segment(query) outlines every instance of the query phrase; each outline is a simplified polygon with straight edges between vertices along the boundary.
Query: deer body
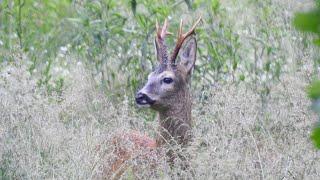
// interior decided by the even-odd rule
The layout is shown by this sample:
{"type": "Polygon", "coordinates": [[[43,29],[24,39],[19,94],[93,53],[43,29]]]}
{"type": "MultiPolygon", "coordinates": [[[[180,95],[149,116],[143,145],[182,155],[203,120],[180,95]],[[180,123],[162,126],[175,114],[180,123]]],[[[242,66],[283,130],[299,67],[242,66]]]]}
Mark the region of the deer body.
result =
{"type": "Polygon", "coordinates": [[[159,116],[159,133],[155,140],[144,135],[136,131],[121,133],[114,138],[113,143],[115,147],[116,160],[112,165],[112,172],[116,178],[120,177],[127,167],[126,161],[133,158],[140,158],[156,163],[157,158],[165,153],[159,151],[160,147],[165,144],[170,144],[175,143],[183,146],[187,145],[191,138],[191,101],[189,89],[189,84],[191,73],[195,63],[197,45],[195,37],[193,36],[196,25],[200,22],[201,17],[190,30],[186,34],[182,34],[182,22],[181,20],[177,43],[169,59],[167,51],[167,47],[164,42],[165,36],[172,33],[167,32],[168,24],[166,20],[162,28],[156,25],[156,33],[155,43],[159,64],[155,71],[149,74],[147,84],[136,94],[136,103],[140,106],[145,107],[149,107],[158,112],[159,116]],[[180,53],[180,62],[176,64],[176,59],[183,44],[184,47],[180,53]],[[124,144],[130,144],[129,148],[122,145],[124,144]]]}
{"type": "Polygon", "coordinates": [[[174,106],[166,110],[159,111],[159,135],[156,140],[159,146],[167,142],[176,141],[178,144],[185,145],[190,141],[191,136],[190,132],[192,123],[191,118],[191,101],[189,91],[187,86],[178,94],[173,98],[175,102],[174,106]]]}

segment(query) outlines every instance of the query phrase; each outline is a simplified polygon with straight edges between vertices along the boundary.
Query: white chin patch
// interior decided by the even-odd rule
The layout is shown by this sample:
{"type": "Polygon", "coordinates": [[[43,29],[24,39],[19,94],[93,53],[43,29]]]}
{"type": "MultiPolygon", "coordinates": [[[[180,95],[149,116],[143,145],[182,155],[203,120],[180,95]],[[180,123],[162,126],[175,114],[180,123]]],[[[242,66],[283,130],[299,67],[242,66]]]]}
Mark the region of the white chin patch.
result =
{"type": "Polygon", "coordinates": [[[138,104],[138,107],[142,108],[146,108],[150,107],[150,104],[142,104],[144,105],[138,104]]]}

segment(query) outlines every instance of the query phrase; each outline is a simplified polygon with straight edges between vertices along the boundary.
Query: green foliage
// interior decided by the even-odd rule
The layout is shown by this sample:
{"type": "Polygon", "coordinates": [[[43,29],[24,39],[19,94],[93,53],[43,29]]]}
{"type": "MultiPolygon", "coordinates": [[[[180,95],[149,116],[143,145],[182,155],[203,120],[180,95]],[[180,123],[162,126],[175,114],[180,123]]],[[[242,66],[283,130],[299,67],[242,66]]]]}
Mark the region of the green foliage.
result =
{"type": "MultiPolygon", "coordinates": [[[[300,13],[296,13],[293,22],[296,28],[304,32],[309,32],[314,34],[316,39],[314,40],[314,44],[318,46],[320,46],[320,1],[318,0],[316,2],[317,8],[308,12],[300,13]]],[[[320,81],[318,80],[312,83],[308,88],[308,96],[313,100],[313,104],[312,106],[314,111],[320,116],[320,108],[319,104],[320,98],[320,81]]],[[[320,129],[319,127],[315,127],[312,133],[311,138],[314,142],[315,146],[320,149],[320,129]]]]}
{"type": "Polygon", "coordinates": [[[12,175],[10,175],[7,171],[8,168],[9,170],[9,164],[12,163],[12,153],[6,152],[8,153],[3,154],[2,157],[3,155],[2,163],[0,165],[0,179],[5,180],[13,179],[12,175]]]}
{"type": "Polygon", "coordinates": [[[320,11],[318,10],[312,10],[312,11],[304,13],[297,13],[295,16],[294,22],[293,22],[296,28],[300,30],[305,32],[309,32],[313,33],[317,35],[317,38],[314,40],[314,44],[318,46],[320,46],[320,11]]]}
{"type": "MultiPolygon", "coordinates": [[[[97,85],[109,95],[121,97],[125,90],[135,92],[143,79],[145,79],[148,71],[156,64],[154,54],[153,42],[154,34],[154,26],[157,19],[161,23],[166,17],[171,17],[170,28],[177,29],[182,14],[190,17],[184,28],[195,20],[199,15],[199,9],[205,13],[203,18],[205,23],[196,28],[200,45],[199,52],[198,65],[195,72],[195,78],[196,86],[208,85],[222,80],[231,73],[234,79],[242,81],[249,79],[239,67],[248,67],[247,71],[251,71],[253,66],[246,61],[242,61],[240,52],[243,48],[238,33],[234,31],[234,23],[229,20],[228,13],[218,0],[205,1],[201,0],[193,1],[170,1],[166,2],[142,1],[123,1],[107,0],[74,2],[70,0],[55,1],[38,1],[22,0],[10,1],[6,0],[1,5],[1,15],[0,38],[5,44],[2,48],[9,50],[16,50],[19,46],[29,57],[30,61],[29,72],[40,79],[37,85],[46,87],[49,94],[58,90],[66,77],[53,75],[52,67],[61,66],[62,62],[67,60],[69,54],[61,51],[67,47],[68,51],[77,52],[77,56],[92,73],[93,78],[97,81],[97,85]]],[[[273,72],[275,66],[280,68],[281,64],[277,59],[270,58],[263,69],[256,69],[253,74],[260,76],[264,73],[279,75],[279,69],[273,72]]],[[[268,42],[268,56],[272,58],[275,50],[268,42]]],[[[168,38],[169,47],[173,46],[175,37],[168,38]]],[[[270,10],[264,10],[265,18],[270,19],[270,10]]],[[[2,61],[9,61],[7,54],[0,55],[2,61]]],[[[62,67],[72,70],[72,61],[62,67]]],[[[263,9],[267,9],[268,4],[264,3],[263,9]]],[[[261,31],[269,32],[265,28],[261,31]]]]}
{"type": "Polygon", "coordinates": [[[320,80],[318,80],[314,82],[308,87],[308,94],[309,98],[313,99],[314,100],[318,100],[316,99],[320,98],[320,80]]]}
{"type": "Polygon", "coordinates": [[[303,13],[297,13],[293,22],[297,29],[298,29],[302,31],[310,32],[315,33],[320,33],[320,21],[319,16],[320,18],[320,13],[318,10],[314,10],[309,12],[303,13]]]}
{"type": "Polygon", "coordinates": [[[313,141],[315,145],[319,150],[320,148],[320,128],[318,127],[314,128],[314,129],[312,133],[311,138],[313,141]]]}
{"type": "MultiPolygon", "coordinates": [[[[180,19],[184,20],[184,33],[200,15],[203,20],[196,29],[198,44],[197,59],[192,82],[194,102],[193,115],[198,119],[195,123],[195,149],[199,154],[198,144],[202,152],[199,162],[197,173],[211,176],[211,166],[202,169],[203,159],[208,160],[207,155],[212,155],[210,146],[216,144],[217,139],[237,145],[230,150],[240,157],[247,151],[252,157],[243,159],[231,164],[235,169],[224,170],[224,166],[211,165],[222,169],[223,176],[214,173],[216,177],[223,177],[230,171],[232,176],[237,177],[267,179],[271,176],[284,177],[289,175],[281,162],[276,166],[268,166],[270,162],[257,162],[254,170],[251,163],[257,161],[257,157],[267,159],[276,152],[281,156],[297,157],[290,150],[292,145],[306,140],[302,132],[309,128],[308,123],[302,128],[297,128],[294,124],[296,117],[287,115],[296,113],[297,108],[306,113],[305,98],[299,99],[300,93],[306,79],[299,76],[309,70],[302,67],[304,60],[313,55],[309,45],[309,38],[301,38],[301,34],[293,30],[291,24],[291,8],[277,0],[244,0],[240,1],[202,0],[169,0],[165,1],[111,0],[0,0],[0,93],[4,94],[0,102],[3,118],[0,134],[5,139],[4,146],[6,152],[0,158],[0,179],[45,179],[52,178],[71,179],[75,177],[92,178],[96,170],[101,171],[99,166],[91,167],[91,162],[96,162],[97,155],[96,144],[109,139],[104,136],[105,132],[113,132],[121,126],[125,129],[143,129],[150,134],[155,132],[147,121],[154,121],[156,115],[153,110],[136,109],[133,100],[135,92],[143,85],[147,78],[147,74],[157,65],[154,49],[155,25],[156,21],[162,23],[167,18],[170,24],[169,29],[174,35],[167,38],[168,51],[174,47],[180,19]],[[258,144],[263,153],[256,152],[257,147],[252,147],[251,138],[258,144]],[[279,172],[279,168],[283,168],[279,176],[271,173],[275,168],[279,172]],[[236,171],[240,166],[249,171],[245,173],[236,171]],[[17,132],[21,137],[10,137],[17,132]],[[289,151],[277,151],[286,147],[289,151]],[[279,113],[278,109],[289,107],[279,113]],[[265,170],[266,176],[260,175],[265,170]],[[29,157],[21,159],[25,154],[29,157]]],[[[300,29],[312,33],[317,32],[317,11],[299,13],[293,23],[300,29]]],[[[313,110],[320,113],[320,83],[315,83],[307,90],[313,102],[313,110]]],[[[319,128],[315,128],[311,138],[319,148],[319,128]]],[[[219,163],[224,151],[215,151],[219,163]]],[[[300,117],[310,119],[313,115],[301,113],[300,117]]],[[[310,154],[310,162],[304,166],[314,163],[314,155],[310,154]]],[[[315,43],[320,45],[319,36],[315,35],[315,43]]],[[[165,169],[162,178],[170,178],[165,169]]],[[[314,60],[314,67],[318,68],[319,60],[314,60]]],[[[224,165],[230,168],[230,160],[224,165]]],[[[299,160],[294,159],[296,164],[301,164],[299,160]]],[[[292,172],[301,173],[293,169],[288,169],[292,172]]],[[[302,4],[291,1],[298,6],[302,4]]],[[[305,172],[303,166],[301,175],[305,172]]],[[[229,157],[233,162],[233,155],[229,157]]]]}
{"type": "MultiPolygon", "coordinates": [[[[49,94],[51,94],[53,89],[51,84],[55,84],[55,80],[52,76],[51,72],[52,64],[58,53],[60,46],[64,45],[67,39],[65,38],[60,38],[61,35],[59,30],[64,18],[70,15],[70,6],[72,2],[71,0],[45,0],[41,1],[21,0],[10,1],[8,0],[4,0],[0,5],[0,40],[2,40],[4,45],[0,49],[12,51],[23,51],[29,56],[31,60],[29,69],[30,73],[36,75],[34,72],[37,71],[41,73],[38,84],[47,88],[49,94]]],[[[0,61],[9,61],[8,57],[5,53],[0,55],[0,61]]]]}
{"type": "MultiPolygon", "coordinates": [[[[5,0],[0,4],[0,39],[3,44],[0,48],[0,60],[1,64],[12,63],[18,59],[12,54],[23,54],[28,60],[28,69],[32,77],[38,80],[38,88],[45,88],[49,95],[61,95],[68,84],[68,72],[73,70],[77,64],[83,65],[95,81],[95,85],[107,95],[115,100],[122,100],[125,94],[130,94],[129,99],[134,97],[133,95],[145,80],[148,74],[156,64],[154,48],[154,34],[156,21],[163,22],[165,18],[169,19],[170,26],[169,30],[175,34],[182,17],[184,21],[184,32],[201,14],[203,21],[196,30],[198,42],[197,60],[193,78],[193,87],[198,88],[207,88],[218,82],[225,82],[231,80],[235,83],[247,83],[251,87],[259,91],[264,99],[269,95],[273,84],[278,83],[287,54],[283,53],[281,27],[271,26],[276,23],[274,17],[280,15],[282,10],[273,8],[271,0],[261,1],[244,1],[244,6],[251,7],[256,11],[252,21],[256,22],[255,29],[239,24],[238,19],[230,16],[228,10],[220,0],[170,1],[148,1],[86,0],[77,1],[67,0],[17,0],[13,1],[5,0]],[[248,33],[245,35],[239,31],[239,27],[248,33]]],[[[174,45],[176,36],[171,36],[166,40],[170,51],[174,45]]],[[[23,56],[18,56],[21,61],[23,56]]],[[[135,103],[130,99],[129,102],[135,103]]]]}

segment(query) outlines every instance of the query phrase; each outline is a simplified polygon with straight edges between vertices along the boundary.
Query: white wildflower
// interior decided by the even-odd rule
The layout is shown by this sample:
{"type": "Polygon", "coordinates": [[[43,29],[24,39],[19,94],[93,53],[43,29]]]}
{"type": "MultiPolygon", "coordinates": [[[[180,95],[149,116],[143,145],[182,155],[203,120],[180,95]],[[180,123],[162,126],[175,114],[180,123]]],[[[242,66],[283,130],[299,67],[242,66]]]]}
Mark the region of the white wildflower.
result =
{"type": "Polygon", "coordinates": [[[264,73],[261,77],[261,81],[265,81],[267,77],[264,73]]]}
{"type": "Polygon", "coordinates": [[[60,49],[61,53],[65,54],[68,50],[68,47],[66,46],[61,46],[60,49]]]}
{"type": "Polygon", "coordinates": [[[14,33],[12,34],[11,34],[10,38],[13,39],[17,38],[19,36],[15,33],[14,33]]]}

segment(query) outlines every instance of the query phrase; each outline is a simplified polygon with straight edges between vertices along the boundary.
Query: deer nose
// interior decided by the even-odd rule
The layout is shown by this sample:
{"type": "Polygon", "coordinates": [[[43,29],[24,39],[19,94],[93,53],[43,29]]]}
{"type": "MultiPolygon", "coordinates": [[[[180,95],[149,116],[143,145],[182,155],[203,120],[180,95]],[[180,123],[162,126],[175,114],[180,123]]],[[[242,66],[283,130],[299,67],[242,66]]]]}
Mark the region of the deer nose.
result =
{"type": "Polygon", "coordinates": [[[148,98],[146,94],[139,92],[138,94],[137,92],[136,99],[136,103],[140,105],[143,105],[148,104],[147,101],[148,98]]]}
{"type": "Polygon", "coordinates": [[[137,92],[136,98],[135,96],[136,102],[138,105],[146,105],[148,104],[151,105],[154,103],[154,100],[153,100],[144,93],[139,92],[138,94],[137,92]]]}

